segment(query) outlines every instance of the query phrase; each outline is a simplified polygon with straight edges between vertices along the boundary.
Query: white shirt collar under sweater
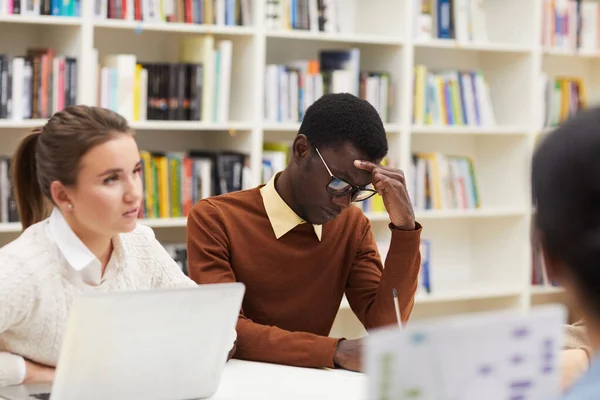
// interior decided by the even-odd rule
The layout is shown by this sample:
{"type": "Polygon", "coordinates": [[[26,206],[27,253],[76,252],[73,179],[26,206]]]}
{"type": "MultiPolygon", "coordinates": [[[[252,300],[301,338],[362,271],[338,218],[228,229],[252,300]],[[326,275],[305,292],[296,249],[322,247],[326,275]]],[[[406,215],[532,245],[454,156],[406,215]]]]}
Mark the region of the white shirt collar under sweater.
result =
{"type": "MultiPolygon", "coordinates": [[[[76,235],[71,228],[60,211],[54,208],[49,219],[46,227],[46,231],[49,237],[57,246],[61,254],[65,259],[71,268],[69,274],[75,278],[79,278],[87,284],[97,286],[103,282],[101,262],[99,260],[76,235]]],[[[116,249],[114,249],[106,269],[105,274],[116,262],[115,257],[116,249]]],[[[113,247],[117,246],[113,238],[113,247]]],[[[120,247],[123,249],[122,243],[119,243],[120,247]]]]}

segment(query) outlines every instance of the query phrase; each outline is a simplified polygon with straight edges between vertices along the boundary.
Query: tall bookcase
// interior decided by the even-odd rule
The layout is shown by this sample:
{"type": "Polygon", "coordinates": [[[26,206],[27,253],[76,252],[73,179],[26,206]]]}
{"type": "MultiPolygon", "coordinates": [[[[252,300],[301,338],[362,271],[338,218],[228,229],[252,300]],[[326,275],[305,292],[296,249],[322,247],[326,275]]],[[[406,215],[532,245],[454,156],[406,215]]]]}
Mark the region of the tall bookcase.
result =
{"type": "MultiPolygon", "coordinates": [[[[344,14],[344,30],[333,33],[268,29],[265,20],[268,0],[251,0],[252,25],[246,26],[229,26],[127,21],[94,18],[94,1],[81,1],[80,17],[0,15],[0,54],[22,55],[29,47],[51,47],[78,60],[78,103],[96,104],[95,48],[99,57],[108,54],[135,54],[138,59],[154,62],[177,62],[177,43],[183,36],[212,35],[217,39],[231,40],[233,45],[229,121],[216,123],[195,121],[132,121],[141,149],[150,148],[179,151],[193,148],[239,150],[249,154],[252,186],[261,183],[263,142],[268,141],[292,141],[300,123],[264,122],[265,65],[315,58],[322,49],[360,49],[360,67],[372,71],[387,71],[391,78],[391,104],[386,128],[390,145],[390,156],[410,176],[413,152],[434,152],[468,156],[472,159],[478,183],[480,208],[465,210],[430,210],[417,212],[417,219],[423,226],[423,237],[430,241],[429,264],[432,292],[418,295],[413,318],[473,311],[505,309],[527,310],[534,304],[562,299],[560,288],[531,286],[531,264],[530,227],[532,210],[529,183],[530,160],[537,136],[543,131],[544,96],[539,77],[542,72],[552,76],[579,75],[584,79],[592,103],[600,87],[600,51],[584,53],[546,49],[541,43],[543,4],[538,0],[482,0],[488,41],[459,41],[452,39],[418,39],[415,34],[421,0],[343,0],[353,10],[344,14]],[[494,126],[463,126],[419,125],[413,123],[413,84],[416,64],[435,69],[462,69],[482,71],[488,84],[496,122],[494,126]]],[[[43,120],[0,120],[0,155],[11,155],[19,138],[31,127],[41,124],[43,120]]],[[[185,241],[185,218],[142,221],[154,228],[160,240],[185,241]]],[[[344,300],[332,333],[352,337],[364,334],[344,300]]],[[[389,237],[387,214],[369,213],[378,242],[386,242],[389,237]]],[[[0,224],[0,242],[4,244],[19,234],[20,223],[0,224]]]]}

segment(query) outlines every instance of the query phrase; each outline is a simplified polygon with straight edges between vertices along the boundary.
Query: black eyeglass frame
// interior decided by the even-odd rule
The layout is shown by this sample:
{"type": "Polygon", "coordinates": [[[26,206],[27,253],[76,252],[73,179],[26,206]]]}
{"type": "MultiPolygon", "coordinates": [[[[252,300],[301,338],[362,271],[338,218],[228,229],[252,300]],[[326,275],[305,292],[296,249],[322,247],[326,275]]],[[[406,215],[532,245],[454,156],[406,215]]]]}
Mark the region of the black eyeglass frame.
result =
{"type": "Polygon", "coordinates": [[[319,148],[314,147],[317,153],[322,161],[330,176],[330,182],[326,186],[326,191],[331,195],[337,197],[342,197],[347,195],[351,193],[352,202],[361,202],[366,200],[377,194],[376,190],[363,187],[356,186],[345,180],[341,178],[334,176],[328,166],[318,149],[319,148]],[[330,187],[331,183],[335,180],[340,181],[348,185],[348,188],[341,192],[335,190],[330,187]],[[367,197],[357,200],[359,192],[366,192],[368,193],[367,197]]]}

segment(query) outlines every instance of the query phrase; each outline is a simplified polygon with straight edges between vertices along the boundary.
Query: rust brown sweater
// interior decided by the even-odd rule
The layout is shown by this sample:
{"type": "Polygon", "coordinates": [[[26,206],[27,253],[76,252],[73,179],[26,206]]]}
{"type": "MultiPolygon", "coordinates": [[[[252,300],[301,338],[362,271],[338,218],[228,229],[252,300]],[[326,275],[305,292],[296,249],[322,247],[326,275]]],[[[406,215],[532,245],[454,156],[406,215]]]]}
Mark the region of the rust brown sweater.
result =
{"type": "Polygon", "coordinates": [[[333,358],[339,339],[328,337],[344,293],[352,309],[364,326],[368,329],[396,323],[392,289],[397,288],[403,321],[408,319],[413,307],[420,263],[419,245],[421,228],[419,224],[414,232],[392,229],[390,250],[383,270],[369,221],[358,207],[351,206],[337,218],[323,225],[322,240],[318,239],[311,224],[300,224],[277,240],[267,216],[259,188],[201,200],[193,208],[188,219],[187,232],[188,264],[190,277],[199,284],[239,281],[246,285],[246,292],[237,326],[238,340],[235,358],[309,367],[334,367],[333,358]]]}

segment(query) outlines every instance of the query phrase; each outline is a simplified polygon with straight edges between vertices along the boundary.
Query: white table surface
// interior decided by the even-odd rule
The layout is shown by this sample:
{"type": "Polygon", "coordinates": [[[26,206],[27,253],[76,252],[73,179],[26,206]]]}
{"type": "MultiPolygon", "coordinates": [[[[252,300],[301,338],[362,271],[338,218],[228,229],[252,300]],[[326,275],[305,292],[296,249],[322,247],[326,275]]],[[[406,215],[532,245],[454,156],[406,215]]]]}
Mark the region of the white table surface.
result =
{"type": "Polygon", "coordinates": [[[350,400],[365,400],[367,396],[367,377],[363,374],[337,369],[313,369],[244,361],[232,359],[228,362],[224,371],[217,393],[210,400],[268,400],[272,399],[283,400],[318,400],[322,399],[331,400],[339,399],[350,400]]]}
{"type": "MultiPolygon", "coordinates": [[[[215,400],[334,400],[366,400],[367,378],[364,374],[337,369],[311,369],[264,363],[244,361],[234,359],[227,363],[222,376],[218,390],[210,399],[215,400]]],[[[13,386],[11,395],[27,393],[22,386],[13,386]]],[[[0,399],[5,399],[1,395],[0,399]]]]}

